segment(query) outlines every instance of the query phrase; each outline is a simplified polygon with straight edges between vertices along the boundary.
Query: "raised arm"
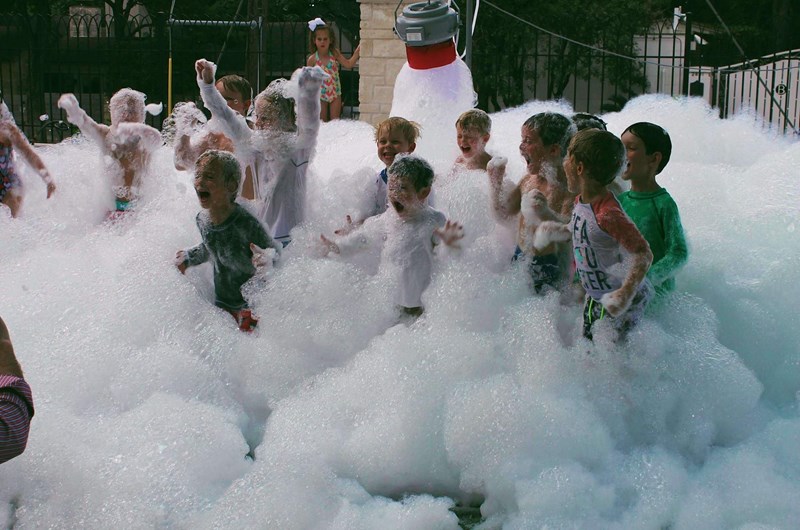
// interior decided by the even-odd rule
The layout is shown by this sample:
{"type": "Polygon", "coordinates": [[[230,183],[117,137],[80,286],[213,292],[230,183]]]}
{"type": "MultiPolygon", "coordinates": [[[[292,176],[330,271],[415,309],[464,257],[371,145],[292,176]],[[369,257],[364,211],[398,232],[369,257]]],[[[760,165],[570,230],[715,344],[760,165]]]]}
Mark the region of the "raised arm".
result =
{"type": "Polygon", "coordinates": [[[47,187],[47,198],[50,198],[56,188],[55,184],[46,166],[25,137],[15,125],[3,123],[0,123],[0,137],[4,136],[8,138],[15,151],[24,159],[26,163],[34,169],[40,176],[47,187]]]}
{"type": "Polygon", "coordinates": [[[66,112],[68,121],[78,127],[83,134],[99,144],[103,147],[106,136],[110,128],[103,124],[99,124],[92,119],[79,105],[78,101],[74,95],[70,93],[66,93],[61,96],[58,101],[58,107],[66,112]]]}
{"type": "Polygon", "coordinates": [[[320,127],[320,88],[324,79],[329,76],[321,68],[316,67],[303,67],[292,76],[297,75],[298,88],[297,109],[297,127],[298,131],[297,146],[303,149],[309,149],[314,147],[320,127]]]}
{"type": "Polygon", "coordinates": [[[515,186],[509,180],[505,178],[507,159],[503,157],[496,157],[491,159],[487,166],[487,170],[490,180],[490,189],[493,211],[500,220],[507,220],[520,212],[521,201],[522,195],[520,185],[515,186]]]}
{"type": "Polygon", "coordinates": [[[336,60],[345,68],[352,69],[359,60],[360,52],[360,44],[359,44],[349,59],[345,57],[342,53],[337,51],[335,55],[336,60]]]}
{"type": "Polygon", "coordinates": [[[29,386],[23,378],[22,370],[15,356],[12,344],[6,326],[0,317],[0,463],[4,462],[21,454],[26,446],[29,432],[30,420],[34,413],[31,391],[29,386]]]}
{"type": "Polygon", "coordinates": [[[223,132],[235,142],[239,142],[249,139],[252,133],[244,118],[236,112],[229,108],[224,98],[217,89],[215,85],[215,77],[216,65],[205,59],[199,59],[195,64],[197,75],[197,82],[204,105],[211,111],[213,117],[217,118],[224,130],[223,132]]]}

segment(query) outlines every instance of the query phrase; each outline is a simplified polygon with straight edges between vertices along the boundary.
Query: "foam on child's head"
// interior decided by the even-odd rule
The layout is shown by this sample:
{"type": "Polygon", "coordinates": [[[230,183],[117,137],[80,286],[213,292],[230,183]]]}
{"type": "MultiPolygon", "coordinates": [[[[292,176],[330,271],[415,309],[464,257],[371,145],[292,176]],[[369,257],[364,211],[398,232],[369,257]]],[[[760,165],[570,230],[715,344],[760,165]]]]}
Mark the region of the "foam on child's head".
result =
{"type": "Polygon", "coordinates": [[[570,140],[576,131],[575,124],[568,118],[562,114],[551,112],[543,112],[534,115],[527,119],[522,126],[538,133],[544,146],[549,146],[558,143],[561,147],[561,155],[566,154],[570,140]]]}
{"type": "Polygon", "coordinates": [[[585,129],[575,134],[568,147],[568,156],[574,157],[575,162],[583,163],[588,177],[604,186],[612,182],[622,168],[625,157],[625,149],[620,139],[610,132],[598,129],[585,129]]]}
{"type": "Polygon", "coordinates": [[[656,171],[656,174],[660,173],[670,160],[672,147],[670,136],[665,129],[653,123],[647,122],[637,122],[627,128],[623,133],[629,132],[641,139],[645,146],[645,150],[646,154],[651,155],[657,152],[661,153],[662,157],[659,165],[656,171]]]}
{"type": "Polygon", "coordinates": [[[456,127],[466,131],[467,130],[473,130],[482,135],[491,133],[491,119],[487,113],[479,109],[471,109],[461,114],[456,122],[456,127]]]}
{"type": "Polygon", "coordinates": [[[296,116],[294,107],[294,103],[288,90],[289,81],[283,78],[272,81],[265,89],[256,96],[255,101],[255,113],[257,118],[265,113],[271,114],[274,119],[278,129],[285,132],[292,132],[296,130],[296,116]]]}
{"type": "Polygon", "coordinates": [[[576,113],[572,115],[572,120],[576,126],[578,132],[579,131],[592,128],[603,130],[607,130],[607,123],[599,117],[595,115],[587,113],[576,113]]]}
{"type": "Polygon", "coordinates": [[[394,161],[388,169],[388,174],[403,178],[409,179],[413,184],[415,191],[419,191],[432,185],[434,178],[434,172],[432,166],[420,156],[412,154],[398,154],[394,161]]]}
{"type": "Polygon", "coordinates": [[[205,151],[201,154],[196,163],[196,174],[198,175],[212,164],[216,164],[220,171],[226,184],[232,182],[236,184],[234,188],[233,199],[238,191],[241,175],[241,167],[235,156],[231,152],[213,149],[205,151]]]}
{"type": "Polygon", "coordinates": [[[111,98],[109,102],[109,109],[111,116],[112,124],[123,122],[143,123],[145,119],[145,95],[141,92],[128,88],[124,88],[117,91],[111,98]]]}
{"type": "Polygon", "coordinates": [[[394,132],[399,133],[408,143],[415,143],[420,135],[420,126],[415,122],[407,120],[401,117],[391,117],[384,120],[377,125],[375,129],[375,140],[377,141],[382,134],[390,132],[394,132]]]}

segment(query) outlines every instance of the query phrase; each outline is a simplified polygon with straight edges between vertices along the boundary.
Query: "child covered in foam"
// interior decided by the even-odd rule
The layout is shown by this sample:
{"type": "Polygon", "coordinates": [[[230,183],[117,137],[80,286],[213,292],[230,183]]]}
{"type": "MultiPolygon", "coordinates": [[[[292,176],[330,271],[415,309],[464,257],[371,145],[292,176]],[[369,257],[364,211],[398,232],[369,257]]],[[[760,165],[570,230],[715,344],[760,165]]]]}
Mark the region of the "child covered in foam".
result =
{"type": "Polygon", "coordinates": [[[72,93],[62,94],[57,105],[67,113],[67,119],[79,128],[81,132],[99,145],[107,165],[107,171],[112,180],[115,199],[115,210],[110,217],[115,217],[131,209],[138,197],[142,176],[148,172],[151,156],[162,144],[162,138],[159,131],[144,123],[146,112],[156,116],[163,109],[160,104],[145,105],[145,94],[130,88],[123,88],[116,92],[109,101],[109,109],[111,117],[111,125],[98,124],[81,108],[76,97],[72,93]]]}

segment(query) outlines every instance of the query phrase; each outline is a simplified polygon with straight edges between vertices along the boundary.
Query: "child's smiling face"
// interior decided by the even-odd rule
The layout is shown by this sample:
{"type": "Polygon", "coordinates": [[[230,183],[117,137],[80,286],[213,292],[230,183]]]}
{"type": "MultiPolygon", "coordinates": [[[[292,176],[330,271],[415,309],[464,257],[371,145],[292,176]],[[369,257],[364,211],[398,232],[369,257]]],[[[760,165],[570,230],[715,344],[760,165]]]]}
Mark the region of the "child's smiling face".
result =
{"type": "Polygon", "coordinates": [[[409,153],[413,152],[416,146],[414,142],[410,142],[398,131],[389,129],[381,132],[376,142],[378,155],[381,161],[385,164],[387,168],[393,163],[397,154],[404,153],[409,153]]]}
{"type": "Polygon", "coordinates": [[[484,151],[485,145],[489,138],[488,134],[482,134],[478,131],[474,129],[463,129],[457,125],[456,129],[458,146],[464,159],[471,159],[484,151]]]}

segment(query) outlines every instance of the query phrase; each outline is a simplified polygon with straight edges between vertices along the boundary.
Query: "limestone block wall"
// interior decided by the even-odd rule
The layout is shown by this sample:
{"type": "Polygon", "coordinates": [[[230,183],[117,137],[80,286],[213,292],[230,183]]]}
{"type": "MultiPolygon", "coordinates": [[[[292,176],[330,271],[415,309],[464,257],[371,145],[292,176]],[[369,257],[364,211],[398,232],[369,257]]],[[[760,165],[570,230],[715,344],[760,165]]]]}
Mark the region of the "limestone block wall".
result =
{"type": "MultiPolygon", "coordinates": [[[[391,109],[395,79],[406,60],[404,43],[394,34],[393,29],[395,18],[394,12],[398,5],[398,0],[359,0],[361,13],[360,30],[361,53],[359,63],[360,82],[359,87],[359,105],[360,119],[374,125],[388,117],[391,109]]],[[[404,1],[400,9],[412,2],[404,1]]]]}

